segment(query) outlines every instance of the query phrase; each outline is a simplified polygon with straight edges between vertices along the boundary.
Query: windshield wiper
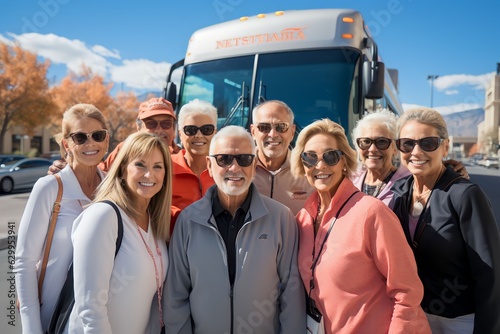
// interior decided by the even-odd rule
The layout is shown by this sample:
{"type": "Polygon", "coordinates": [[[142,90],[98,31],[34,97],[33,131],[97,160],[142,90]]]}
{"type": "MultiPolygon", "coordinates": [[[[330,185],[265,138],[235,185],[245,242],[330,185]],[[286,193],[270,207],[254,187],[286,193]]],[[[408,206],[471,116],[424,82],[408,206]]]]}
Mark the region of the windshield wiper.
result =
{"type": "Polygon", "coordinates": [[[243,81],[242,85],[242,89],[241,94],[229,113],[226,119],[222,125],[222,127],[226,126],[231,124],[232,119],[236,116],[236,112],[240,109],[244,110],[245,107],[248,107],[249,98],[248,97],[248,88],[243,81]]]}

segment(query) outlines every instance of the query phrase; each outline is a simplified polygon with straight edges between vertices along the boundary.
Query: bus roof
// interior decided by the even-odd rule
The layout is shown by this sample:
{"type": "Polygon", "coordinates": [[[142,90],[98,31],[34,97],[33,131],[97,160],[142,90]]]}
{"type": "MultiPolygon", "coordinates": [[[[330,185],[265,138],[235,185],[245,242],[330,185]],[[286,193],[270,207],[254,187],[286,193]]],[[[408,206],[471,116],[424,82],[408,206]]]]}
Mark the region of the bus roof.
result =
{"type": "Polygon", "coordinates": [[[283,11],[246,17],[210,26],[196,31],[190,39],[185,58],[185,64],[230,57],[262,53],[337,47],[345,46],[363,49],[365,36],[367,37],[362,16],[358,11],[349,9],[315,9],[313,10],[299,10],[283,11]]]}

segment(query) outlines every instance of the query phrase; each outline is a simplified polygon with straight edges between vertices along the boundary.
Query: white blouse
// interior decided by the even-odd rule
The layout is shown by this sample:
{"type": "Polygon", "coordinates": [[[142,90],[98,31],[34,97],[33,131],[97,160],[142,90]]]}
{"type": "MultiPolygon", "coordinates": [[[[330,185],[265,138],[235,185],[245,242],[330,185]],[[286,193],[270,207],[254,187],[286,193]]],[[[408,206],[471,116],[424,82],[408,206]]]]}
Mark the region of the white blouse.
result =
{"type": "MultiPolygon", "coordinates": [[[[22,216],[18,232],[15,267],[17,295],[20,301],[20,310],[23,333],[44,333],[47,328],[61,289],[66,278],[68,267],[72,260],[72,245],[70,237],[74,219],[83,211],[83,206],[90,204],[90,199],[84,194],[72,169],[68,165],[59,173],[63,184],[63,192],[60,211],[57,221],[42,290],[42,302],[38,301],[38,277],[44,250],[51,212],[58,192],[58,184],[54,176],[50,175],[41,178],[35,183],[22,216]]],[[[98,170],[102,180],[105,174],[98,170]]]]}
{"type": "Polygon", "coordinates": [[[165,280],[168,263],[166,241],[157,240],[163,264],[163,272],[160,272],[162,267],[151,228],[147,232],[140,230],[145,241],[140,236],[136,223],[120,209],[123,222],[123,237],[120,249],[115,259],[115,251],[118,229],[116,213],[109,204],[95,203],[90,206],[75,220],[72,235],[74,249],[75,305],[69,321],[69,333],[132,333],[136,334],[149,332],[152,327],[159,328],[159,321],[155,265],[144,243],[147,243],[154,256],[161,286],[165,280]]]}

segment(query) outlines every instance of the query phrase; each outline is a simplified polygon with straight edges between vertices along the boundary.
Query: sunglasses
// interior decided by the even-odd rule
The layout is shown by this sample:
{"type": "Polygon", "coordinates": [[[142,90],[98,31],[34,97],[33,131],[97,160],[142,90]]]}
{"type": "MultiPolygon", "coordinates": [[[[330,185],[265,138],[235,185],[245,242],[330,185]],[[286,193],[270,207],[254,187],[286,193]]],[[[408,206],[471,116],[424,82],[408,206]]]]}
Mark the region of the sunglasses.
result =
{"type": "Polygon", "coordinates": [[[430,152],[435,151],[440,145],[443,139],[439,137],[427,137],[417,140],[406,138],[401,138],[396,140],[397,149],[404,153],[411,153],[417,144],[423,151],[430,152]]]}
{"type": "Polygon", "coordinates": [[[173,124],[174,123],[170,120],[157,121],[155,120],[146,120],[148,121],[143,121],[144,123],[146,128],[152,130],[152,129],[156,129],[158,125],[159,124],[162,129],[166,130],[172,128],[173,124]]]}
{"type": "Polygon", "coordinates": [[[369,149],[372,145],[374,142],[376,147],[380,150],[386,150],[390,145],[392,141],[391,139],[383,137],[379,137],[375,139],[368,138],[364,137],[365,138],[358,138],[356,141],[358,146],[361,150],[365,150],[369,149]]]}
{"type": "Polygon", "coordinates": [[[279,133],[283,133],[287,132],[289,128],[289,124],[284,122],[274,124],[268,123],[258,123],[257,126],[258,130],[263,133],[270,133],[273,127],[279,133]]]}
{"type": "MultiPolygon", "coordinates": [[[[339,150],[331,150],[323,153],[321,161],[322,160],[329,166],[333,166],[337,164],[340,160],[340,159],[343,154],[343,152],[339,150]]],[[[317,153],[309,151],[301,153],[301,158],[302,162],[307,168],[311,168],[316,166],[320,159],[318,157],[317,153]]]]}
{"type": "Polygon", "coordinates": [[[199,129],[202,135],[206,136],[211,135],[214,133],[215,127],[213,124],[206,124],[199,127],[192,125],[187,125],[183,127],[183,129],[184,133],[188,136],[195,136],[199,129]]]}
{"type": "Polygon", "coordinates": [[[237,162],[240,167],[247,167],[251,165],[254,159],[255,155],[251,154],[239,154],[235,155],[227,154],[216,154],[214,155],[210,155],[210,157],[213,157],[219,167],[226,167],[231,166],[234,159],[236,159],[237,162]]]}
{"type": "Polygon", "coordinates": [[[69,134],[69,135],[75,144],[80,145],[85,144],[89,138],[91,138],[96,142],[102,142],[106,139],[107,135],[107,130],[98,130],[91,133],[77,132],[69,134]]]}

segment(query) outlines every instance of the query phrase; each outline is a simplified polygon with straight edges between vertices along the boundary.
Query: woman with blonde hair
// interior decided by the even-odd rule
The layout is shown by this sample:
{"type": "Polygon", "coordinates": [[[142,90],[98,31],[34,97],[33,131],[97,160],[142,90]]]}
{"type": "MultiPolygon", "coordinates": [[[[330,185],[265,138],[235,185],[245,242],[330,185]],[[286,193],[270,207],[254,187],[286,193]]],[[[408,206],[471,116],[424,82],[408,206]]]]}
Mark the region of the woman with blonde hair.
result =
{"type": "Polygon", "coordinates": [[[407,240],[413,251],[416,261],[419,275],[424,287],[422,306],[429,320],[433,333],[500,333],[500,235],[489,200],[479,187],[443,164],[443,158],[447,156],[450,146],[447,127],[444,119],[440,113],[430,108],[417,108],[406,111],[400,118],[397,125],[398,137],[395,144],[401,152],[401,162],[411,172],[410,176],[397,181],[393,187],[392,207],[401,222],[407,240]]]}
{"type": "Polygon", "coordinates": [[[423,293],[422,285],[418,277],[413,255],[405,240],[397,218],[389,208],[378,199],[362,193],[354,186],[349,177],[356,168],[356,152],[350,147],[343,128],[329,119],[323,119],[314,122],[300,132],[291,158],[292,172],[296,177],[304,176],[316,190],[307,200],[304,207],[296,216],[300,231],[298,260],[299,270],[308,295],[308,315],[315,315],[316,324],[321,326],[321,318],[326,333],[430,333],[428,323],[420,306],[423,293]]]}
{"type": "Polygon", "coordinates": [[[129,136],[124,143],[106,178],[100,186],[94,201],[74,222],[72,237],[74,248],[73,266],[75,281],[75,304],[69,320],[69,333],[145,333],[147,329],[163,326],[161,304],[164,281],[168,266],[167,243],[169,235],[172,177],[170,152],[162,139],[153,134],[139,132],[129,136]],[[110,201],[118,207],[123,224],[123,232],[121,244],[115,258],[115,249],[118,236],[118,216],[111,206],[101,201],[110,201]]]}
{"type": "Polygon", "coordinates": [[[63,113],[62,132],[55,137],[61,148],[61,153],[69,163],[59,174],[62,184],[62,198],[49,253],[41,292],[38,288],[38,276],[40,275],[51,214],[59,187],[56,178],[51,175],[40,178],[34,186],[25,208],[20,224],[18,234],[15,265],[17,294],[20,304],[20,310],[23,332],[28,333],[44,333],[47,329],[60,292],[66,278],[69,265],[72,259],[72,246],[70,237],[73,221],[93,199],[95,190],[105,175],[98,167],[108,149],[109,139],[105,118],[97,108],[90,104],[76,104],[63,113]]]}

